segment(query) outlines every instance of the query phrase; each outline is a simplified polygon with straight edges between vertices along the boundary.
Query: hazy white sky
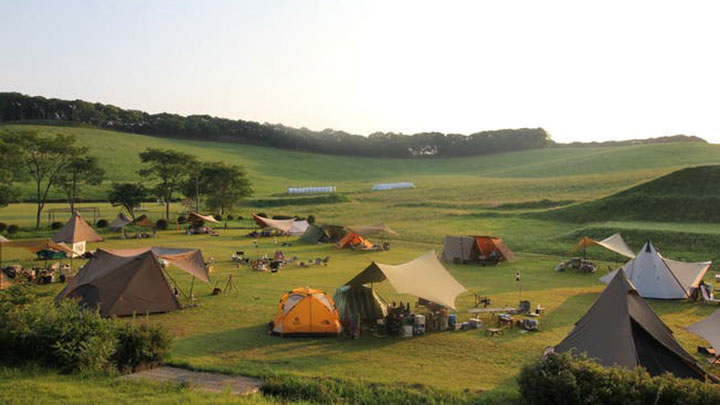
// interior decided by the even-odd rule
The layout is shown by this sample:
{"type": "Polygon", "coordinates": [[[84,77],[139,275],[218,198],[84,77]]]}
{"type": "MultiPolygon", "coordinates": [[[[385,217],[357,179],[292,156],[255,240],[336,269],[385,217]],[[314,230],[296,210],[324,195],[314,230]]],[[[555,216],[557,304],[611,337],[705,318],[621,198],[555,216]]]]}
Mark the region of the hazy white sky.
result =
{"type": "Polygon", "coordinates": [[[608,1],[356,1],[22,1],[0,0],[0,90],[53,97],[96,101],[153,112],[198,113],[317,129],[332,128],[360,134],[385,131],[410,133],[428,131],[467,133],[489,129],[544,126],[557,141],[640,138],[685,133],[720,142],[720,23],[720,2],[608,1]]]}

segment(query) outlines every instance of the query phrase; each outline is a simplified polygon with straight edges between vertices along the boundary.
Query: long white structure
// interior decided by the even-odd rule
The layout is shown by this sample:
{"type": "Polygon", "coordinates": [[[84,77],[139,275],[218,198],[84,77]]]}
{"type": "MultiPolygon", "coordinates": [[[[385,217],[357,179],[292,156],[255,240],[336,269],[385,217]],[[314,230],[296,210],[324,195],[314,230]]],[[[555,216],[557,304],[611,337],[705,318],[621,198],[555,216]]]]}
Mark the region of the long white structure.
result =
{"type": "Polygon", "coordinates": [[[385,183],[375,184],[372,189],[375,190],[389,190],[396,189],[415,188],[414,184],[411,182],[401,182],[397,183],[385,183]]]}
{"type": "Polygon", "coordinates": [[[287,187],[287,194],[302,194],[323,193],[332,193],[336,191],[336,186],[326,186],[322,187],[287,187]]]}

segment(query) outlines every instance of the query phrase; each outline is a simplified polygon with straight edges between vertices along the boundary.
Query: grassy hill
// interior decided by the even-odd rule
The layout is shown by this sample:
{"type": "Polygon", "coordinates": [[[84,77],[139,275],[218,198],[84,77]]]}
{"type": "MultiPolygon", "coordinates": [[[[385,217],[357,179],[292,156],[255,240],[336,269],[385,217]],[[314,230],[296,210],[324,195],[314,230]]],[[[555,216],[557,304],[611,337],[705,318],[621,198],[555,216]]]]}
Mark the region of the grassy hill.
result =
{"type": "Polygon", "coordinates": [[[720,166],[699,166],[680,170],[606,197],[542,213],[532,214],[538,217],[576,222],[606,221],[611,220],[634,221],[683,222],[720,222],[720,210],[716,207],[720,206],[720,166]]]}
{"type": "MultiPolygon", "coordinates": [[[[691,142],[610,147],[574,148],[556,148],[505,153],[477,157],[414,159],[369,158],[325,155],[229,143],[169,139],[94,129],[68,127],[22,126],[36,129],[48,134],[57,133],[74,134],[80,144],[87,145],[100,159],[108,178],[103,186],[87,188],[86,198],[103,198],[110,181],[140,181],[137,171],[140,165],[138,153],[148,147],[171,148],[196,155],[203,160],[220,160],[245,166],[249,171],[259,197],[280,193],[290,186],[336,185],[339,191],[367,191],[375,182],[414,181],[418,187],[416,193],[407,193],[412,198],[419,192],[429,201],[448,201],[490,205],[502,203],[551,199],[583,200],[609,194],[614,191],[690,165],[705,164],[720,164],[720,146],[691,142]]],[[[32,196],[29,184],[23,187],[25,198],[32,196]]],[[[62,198],[58,192],[53,197],[62,198]]]]}

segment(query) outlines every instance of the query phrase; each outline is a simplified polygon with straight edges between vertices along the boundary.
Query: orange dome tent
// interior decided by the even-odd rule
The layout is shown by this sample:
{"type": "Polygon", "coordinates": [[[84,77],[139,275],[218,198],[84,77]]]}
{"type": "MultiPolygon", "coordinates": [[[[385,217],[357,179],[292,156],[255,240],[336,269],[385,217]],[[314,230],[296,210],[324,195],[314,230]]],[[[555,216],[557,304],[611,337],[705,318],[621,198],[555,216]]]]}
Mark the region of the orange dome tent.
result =
{"type": "Polygon", "coordinates": [[[291,335],[336,335],[341,333],[342,329],[333,299],[323,291],[307,287],[294,289],[283,296],[278,304],[278,311],[272,326],[272,333],[280,336],[291,335]]]}
{"type": "Polygon", "coordinates": [[[349,247],[354,249],[365,250],[372,250],[374,246],[372,242],[358,234],[353,232],[350,232],[338,242],[336,246],[340,249],[349,247]]]}

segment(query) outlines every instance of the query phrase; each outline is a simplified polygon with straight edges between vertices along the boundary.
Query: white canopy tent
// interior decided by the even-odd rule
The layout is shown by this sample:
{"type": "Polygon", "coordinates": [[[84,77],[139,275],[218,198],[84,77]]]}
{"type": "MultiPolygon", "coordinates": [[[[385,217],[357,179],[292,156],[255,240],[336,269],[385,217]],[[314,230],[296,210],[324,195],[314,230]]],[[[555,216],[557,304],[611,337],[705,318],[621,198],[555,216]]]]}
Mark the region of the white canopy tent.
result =
{"type": "Polygon", "coordinates": [[[686,299],[691,297],[693,291],[699,284],[712,263],[710,262],[686,263],[663,258],[663,257],[648,240],[634,259],[630,261],[620,268],[600,278],[606,285],[611,281],[617,271],[623,270],[642,298],[673,299],[686,299]]]}
{"type": "Polygon", "coordinates": [[[577,245],[576,250],[584,250],[588,247],[596,245],[631,259],[637,257],[635,255],[625,242],[619,233],[616,233],[608,237],[599,241],[586,236],[581,239],[577,245]]]}

